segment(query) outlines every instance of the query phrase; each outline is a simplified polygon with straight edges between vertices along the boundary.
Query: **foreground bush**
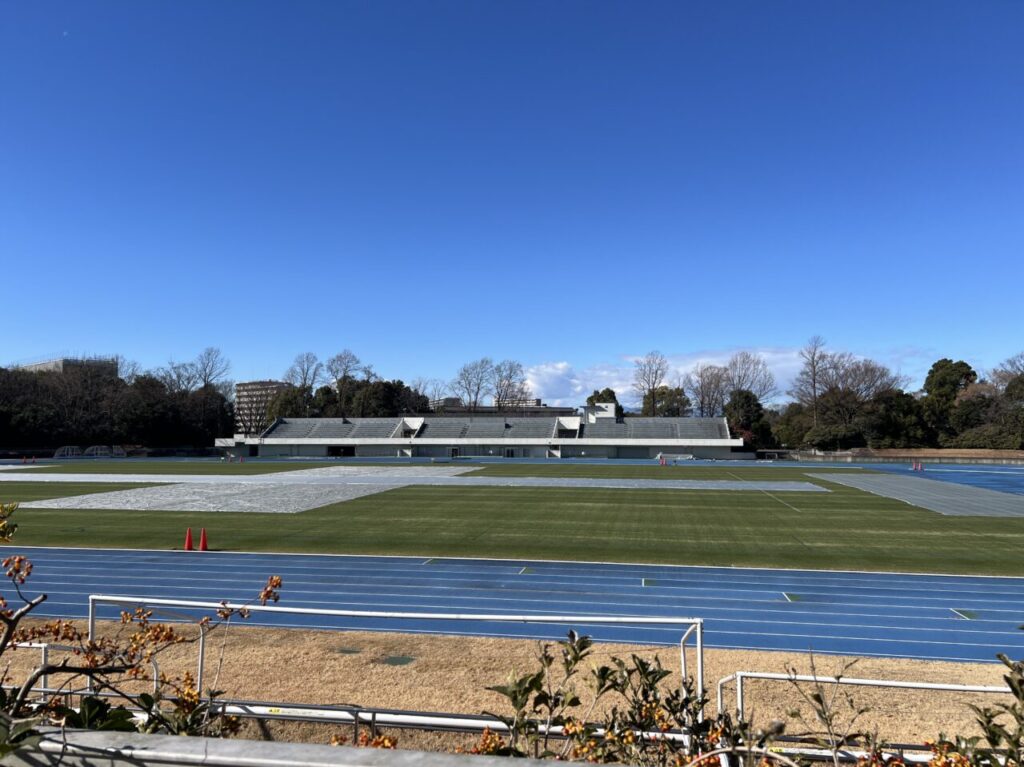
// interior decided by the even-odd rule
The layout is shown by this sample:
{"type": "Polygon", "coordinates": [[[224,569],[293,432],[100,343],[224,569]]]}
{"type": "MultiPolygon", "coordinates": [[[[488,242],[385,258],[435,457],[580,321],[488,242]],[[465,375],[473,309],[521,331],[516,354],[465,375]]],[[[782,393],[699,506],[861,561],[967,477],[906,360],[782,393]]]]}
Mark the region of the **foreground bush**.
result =
{"type": "MultiPolygon", "coordinates": [[[[13,590],[12,600],[0,593],[0,662],[22,642],[47,642],[72,648],[63,659],[40,664],[19,681],[8,678],[9,663],[0,678],[0,756],[16,748],[33,745],[37,738],[37,727],[42,724],[103,730],[210,736],[219,737],[236,731],[237,720],[223,715],[216,702],[219,691],[209,690],[202,696],[191,674],[153,677],[149,669],[151,662],[169,647],[195,641],[169,625],[152,622],[152,612],[141,608],[121,613],[121,629],[112,637],[90,638],[69,621],[56,620],[26,628],[21,625],[48,598],[44,593],[30,597],[23,590],[32,573],[32,562],[22,555],[12,555],[3,560],[4,574],[13,590]],[[94,694],[85,695],[76,709],[65,705],[66,694],[84,687],[94,694]],[[32,692],[45,677],[53,691],[41,698],[32,692]],[[134,692],[139,683],[150,683],[151,692],[134,692]]],[[[197,623],[208,633],[228,624],[232,618],[249,616],[246,608],[231,609],[224,604],[215,619],[204,618],[197,623]]],[[[13,519],[17,504],[0,504],[0,543],[11,543],[18,528],[13,519]]],[[[264,603],[279,600],[280,578],[272,575],[254,602],[264,603]]]]}
{"type": "MultiPolygon", "coordinates": [[[[540,645],[535,672],[510,677],[506,684],[487,688],[505,697],[512,714],[492,714],[509,728],[507,738],[487,730],[471,753],[652,766],[687,765],[692,767],[724,757],[721,767],[792,762],[777,751],[786,725],[779,720],[756,732],[748,722],[721,713],[713,717],[707,713],[708,695],[694,689],[693,681],[685,678],[677,689],[662,684],[670,674],[657,659],[649,662],[635,655],[628,660],[612,658],[610,665],[593,666],[585,674],[580,666],[591,653],[592,641],[571,631],[564,642],[540,645]],[[590,718],[602,698],[612,704],[603,717],[595,721],[590,718]],[[579,692],[586,687],[593,701],[583,711],[579,692]]],[[[902,757],[888,749],[877,733],[862,733],[857,726],[859,717],[867,711],[837,685],[823,682],[803,686],[791,670],[791,681],[811,708],[810,718],[790,713],[804,728],[797,735],[803,744],[821,749],[835,765],[855,760],[859,767],[903,767],[902,757]]],[[[941,736],[931,744],[930,767],[1022,767],[1024,755],[1024,663],[999,655],[1008,672],[1003,676],[1013,702],[989,707],[971,706],[982,734],[974,736],[941,736]]]]}

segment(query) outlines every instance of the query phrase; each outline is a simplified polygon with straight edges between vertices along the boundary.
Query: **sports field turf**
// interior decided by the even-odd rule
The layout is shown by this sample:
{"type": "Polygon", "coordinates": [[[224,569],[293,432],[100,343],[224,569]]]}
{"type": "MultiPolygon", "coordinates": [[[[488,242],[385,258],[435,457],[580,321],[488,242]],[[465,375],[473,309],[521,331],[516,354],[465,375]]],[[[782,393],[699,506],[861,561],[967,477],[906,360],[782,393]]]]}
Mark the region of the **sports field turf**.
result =
{"type": "MultiPolygon", "coordinates": [[[[1024,519],[943,516],[851,488],[817,481],[831,490],[830,494],[772,494],[765,492],[729,492],[488,487],[408,487],[292,515],[24,509],[18,513],[18,542],[27,545],[66,545],[165,548],[179,547],[186,527],[207,527],[213,547],[231,550],[535,558],[696,564],[1024,575],[1024,519]]],[[[596,468],[603,477],[648,470],[666,478],[804,479],[807,469],[699,467],[528,467],[531,472],[572,470],[579,477],[596,468]]],[[[0,484],[4,500],[27,500],[83,492],[83,488],[14,482],[0,484]]],[[[515,470],[518,466],[487,467],[484,472],[515,470]]],[[[91,485],[87,491],[109,490],[113,487],[91,485]]]]}
{"type": "MultiPolygon", "coordinates": [[[[74,482],[62,483],[50,482],[0,482],[0,503],[22,503],[33,501],[76,496],[85,494],[109,492],[137,488],[152,487],[152,483],[120,483],[74,482]]],[[[27,514],[27,510],[22,510],[19,515],[27,514]]]]}
{"type": "MultiPolygon", "coordinates": [[[[629,465],[623,464],[495,464],[484,466],[470,476],[595,478],[599,479],[616,478],[674,480],[803,481],[810,481],[806,473],[818,470],[797,467],[694,464],[662,467],[654,464],[629,465]]],[[[863,468],[850,471],[864,472],[863,468]]]]}
{"type": "Polygon", "coordinates": [[[326,464],[322,462],[266,463],[252,462],[244,463],[213,461],[177,461],[141,460],[139,461],[73,461],[67,463],[41,466],[25,471],[26,475],[34,472],[84,474],[113,474],[206,475],[257,475],[283,472],[314,468],[324,468],[326,464]]]}

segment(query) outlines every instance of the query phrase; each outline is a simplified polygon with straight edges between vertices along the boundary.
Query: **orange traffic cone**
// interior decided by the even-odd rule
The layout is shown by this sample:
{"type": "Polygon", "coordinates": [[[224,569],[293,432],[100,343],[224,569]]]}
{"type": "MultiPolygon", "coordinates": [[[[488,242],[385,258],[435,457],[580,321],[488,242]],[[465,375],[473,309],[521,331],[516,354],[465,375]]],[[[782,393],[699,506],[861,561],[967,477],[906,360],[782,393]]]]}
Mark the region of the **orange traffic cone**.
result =
{"type": "Polygon", "coordinates": [[[184,551],[193,551],[193,539],[191,527],[187,528],[184,545],[184,551]]]}
{"type": "Polygon", "coordinates": [[[201,529],[199,544],[199,551],[207,551],[208,549],[207,533],[205,528],[201,529]]]}

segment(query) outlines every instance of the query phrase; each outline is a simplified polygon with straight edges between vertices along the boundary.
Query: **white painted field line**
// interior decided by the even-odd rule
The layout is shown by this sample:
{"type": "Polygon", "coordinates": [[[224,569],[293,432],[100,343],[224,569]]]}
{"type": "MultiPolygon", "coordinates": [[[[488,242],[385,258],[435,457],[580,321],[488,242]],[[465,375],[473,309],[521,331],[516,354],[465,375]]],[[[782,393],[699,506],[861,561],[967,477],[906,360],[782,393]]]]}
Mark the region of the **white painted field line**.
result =
{"type": "MultiPolygon", "coordinates": [[[[786,506],[792,510],[800,514],[804,513],[799,509],[787,502],[782,500],[766,490],[760,488],[756,488],[762,493],[771,498],[786,506]]],[[[748,482],[741,477],[730,471],[731,472],[726,472],[741,482],[748,482]]],[[[827,488],[820,488],[823,490],[827,491],[827,488]]],[[[817,487],[821,487],[816,485],[815,485],[817,487]]]]}
{"type": "Polygon", "coordinates": [[[786,601],[792,603],[794,600],[791,598],[787,592],[781,592],[784,597],[786,601]]]}
{"type": "Polygon", "coordinates": [[[959,617],[965,620],[974,620],[973,618],[957,609],[950,608],[951,612],[952,612],[959,617]]]}

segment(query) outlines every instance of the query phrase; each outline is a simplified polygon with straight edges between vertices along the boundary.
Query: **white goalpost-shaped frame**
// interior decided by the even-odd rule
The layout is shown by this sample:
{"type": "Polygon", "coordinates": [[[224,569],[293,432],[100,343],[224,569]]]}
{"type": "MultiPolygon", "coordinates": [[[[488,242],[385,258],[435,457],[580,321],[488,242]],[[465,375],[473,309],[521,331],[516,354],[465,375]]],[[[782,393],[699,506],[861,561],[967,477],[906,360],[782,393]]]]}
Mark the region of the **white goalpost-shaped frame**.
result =
{"type": "Polygon", "coordinates": [[[793,675],[782,673],[741,671],[722,678],[717,683],[717,711],[723,713],[725,687],[731,682],[735,682],[736,694],[735,709],[740,720],[744,716],[745,710],[744,680],[761,680],[818,683],[867,687],[978,693],[1011,695],[1011,690],[1004,686],[971,685],[855,678],[807,675],[793,675]]]}
{"type": "MultiPolygon", "coordinates": [[[[510,614],[443,613],[342,610],[338,609],[293,607],[274,605],[252,605],[240,603],[92,594],[88,601],[88,636],[91,641],[96,637],[97,608],[101,605],[128,607],[151,607],[164,612],[176,609],[204,610],[214,612],[224,608],[251,612],[335,617],[372,618],[403,620],[473,621],[482,622],[511,623],[563,624],[574,625],[584,624],[675,625],[687,626],[679,641],[681,672],[681,682],[688,678],[687,641],[693,637],[695,660],[695,682],[698,693],[704,691],[704,656],[703,619],[683,617],[676,618],[585,615],[553,616],[510,614]]],[[[197,688],[202,690],[205,648],[205,630],[201,630],[199,640],[199,657],[197,675],[197,688]]],[[[182,619],[186,617],[178,613],[175,617],[182,619]]]]}

